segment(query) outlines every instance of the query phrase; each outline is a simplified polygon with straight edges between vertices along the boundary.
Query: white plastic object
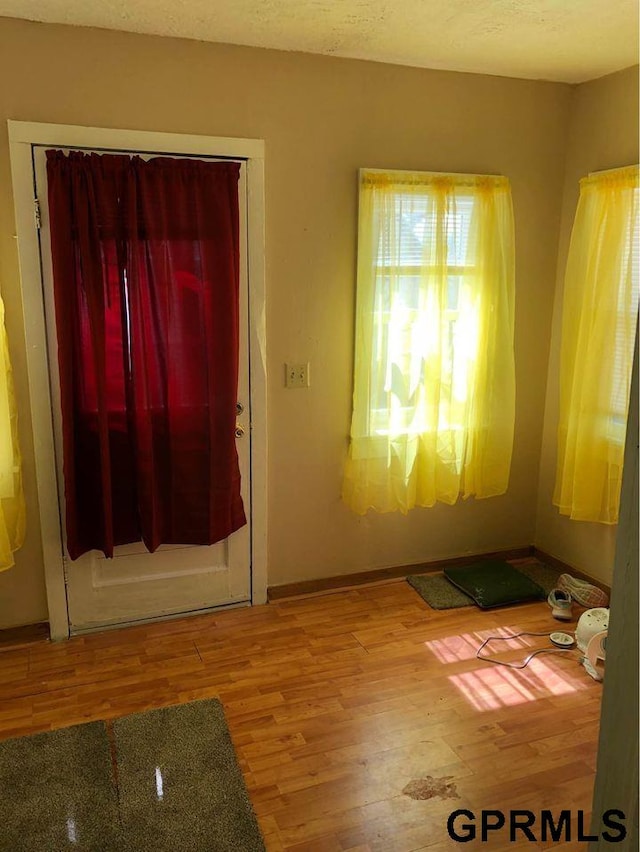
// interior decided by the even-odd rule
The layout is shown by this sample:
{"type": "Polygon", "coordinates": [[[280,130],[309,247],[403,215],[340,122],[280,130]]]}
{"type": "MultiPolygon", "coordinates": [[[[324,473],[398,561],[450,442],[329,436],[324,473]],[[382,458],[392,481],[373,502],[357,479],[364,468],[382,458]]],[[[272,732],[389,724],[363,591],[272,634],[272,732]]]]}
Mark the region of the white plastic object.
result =
{"type": "Polygon", "coordinates": [[[581,651],[586,652],[588,646],[591,639],[597,634],[608,630],[609,610],[610,609],[600,607],[587,610],[579,618],[576,629],[576,638],[577,644],[581,651]]]}
{"type": "Polygon", "coordinates": [[[587,646],[583,664],[588,674],[596,680],[601,682],[604,678],[604,663],[606,656],[606,648],[607,630],[604,630],[591,637],[587,646]]]}
{"type": "Polygon", "coordinates": [[[606,643],[607,631],[605,630],[592,636],[588,644],[586,651],[586,657],[595,668],[599,661],[604,661],[606,657],[606,643]]]}
{"type": "Polygon", "coordinates": [[[603,669],[601,666],[600,670],[596,669],[585,656],[582,661],[584,667],[587,672],[595,681],[599,682],[603,682],[603,669]]]}
{"type": "Polygon", "coordinates": [[[567,648],[572,647],[575,641],[574,638],[570,634],[563,632],[554,632],[550,634],[550,638],[553,644],[559,647],[567,648]]]}

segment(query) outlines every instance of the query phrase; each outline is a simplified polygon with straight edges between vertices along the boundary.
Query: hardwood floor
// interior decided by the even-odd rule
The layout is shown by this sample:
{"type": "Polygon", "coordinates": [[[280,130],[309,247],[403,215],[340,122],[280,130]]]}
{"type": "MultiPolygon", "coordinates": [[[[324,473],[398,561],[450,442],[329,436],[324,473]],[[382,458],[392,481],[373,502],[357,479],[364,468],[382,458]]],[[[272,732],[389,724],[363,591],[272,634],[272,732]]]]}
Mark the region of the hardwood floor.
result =
{"type": "MultiPolygon", "coordinates": [[[[231,734],[269,852],[402,852],[459,848],[446,834],[447,817],[455,809],[466,808],[479,816],[482,809],[509,809],[590,811],[594,775],[602,685],[590,680],[574,653],[542,655],[521,671],[478,661],[474,654],[482,639],[498,630],[552,631],[558,627],[544,602],[483,613],[474,607],[440,612],[432,611],[409,585],[400,580],[372,586],[80,637],[56,645],[43,640],[0,649],[0,739],[204,697],[219,697],[224,706],[231,734]],[[402,791],[427,795],[438,788],[441,795],[417,800],[402,791]]],[[[511,841],[503,830],[483,844],[479,838],[464,845],[465,849],[543,849],[554,843],[511,841]]],[[[531,639],[532,645],[507,652],[502,642],[490,648],[503,659],[520,659],[545,640],[531,639]]],[[[580,849],[573,827],[573,841],[556,844],[558,850],[580,849]]]]}

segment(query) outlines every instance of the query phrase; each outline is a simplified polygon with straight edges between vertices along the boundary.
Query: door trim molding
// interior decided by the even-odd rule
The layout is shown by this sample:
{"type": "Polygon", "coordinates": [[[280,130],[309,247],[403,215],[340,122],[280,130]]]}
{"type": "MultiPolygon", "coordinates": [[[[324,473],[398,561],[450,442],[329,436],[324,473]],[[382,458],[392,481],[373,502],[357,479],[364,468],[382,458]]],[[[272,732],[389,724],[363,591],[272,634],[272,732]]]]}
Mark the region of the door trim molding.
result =
{"type": "Polygon", "coordinates": [[[39,250],[39,238],[34,215],[34,180],[32,147],[42,145],[114,149],[138,152],[215,156],[247,160],[248,279],[249,295],[249,367],[251,410],[251,598],[253,604],[265,603],[267,598],[267,432],[264,159],[264,140],[190,135],[27,122],[8,120],[8,127],[25,333],[28,380],[45,579],[51,638],[57,640],[69,637],[69,630],[57,490],[51,400],[39,250]]]}

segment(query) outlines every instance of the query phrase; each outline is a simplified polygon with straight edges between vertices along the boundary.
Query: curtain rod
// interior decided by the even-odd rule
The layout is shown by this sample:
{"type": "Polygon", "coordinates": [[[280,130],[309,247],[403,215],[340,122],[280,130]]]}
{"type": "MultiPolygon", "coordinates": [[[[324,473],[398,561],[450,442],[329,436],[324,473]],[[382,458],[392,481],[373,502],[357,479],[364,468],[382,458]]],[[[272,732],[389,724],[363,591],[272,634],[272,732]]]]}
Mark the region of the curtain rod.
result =
{"type": "Polygon", "coordinates": [[[594,176],[603,175],[619,171],[630,168],[640,168],[639,164],[634,163],[623,166],[621,166],[608,169],[589,172],[589,176],[594,176]]]}
{"type": "Polygon", "coordinates": [[[492,173],[485,174],[461,172],[449,172],[433,171],[417,169],[390,169],[362,167],[358,169],[359,174],[365,172],[389,174],[395,173],[399,174],[416,173],[433,176],[443,176],[460,175],[466,177],[482,178],[487,177],[497,178],[506,177],[502,174],[492,173]]]}

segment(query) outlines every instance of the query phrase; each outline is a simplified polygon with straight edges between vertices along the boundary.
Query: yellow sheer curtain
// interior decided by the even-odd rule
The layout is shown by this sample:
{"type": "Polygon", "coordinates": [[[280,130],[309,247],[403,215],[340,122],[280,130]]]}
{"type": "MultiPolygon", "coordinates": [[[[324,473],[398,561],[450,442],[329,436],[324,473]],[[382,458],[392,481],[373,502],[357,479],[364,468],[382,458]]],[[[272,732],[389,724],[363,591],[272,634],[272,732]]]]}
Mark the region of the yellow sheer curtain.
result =
{"type": "Polygon", "coordinates": [[[362,170],[360,183],[354,395],[350,446],[343,483],[343,499],[356,513],[406,511],[416,506],[431,506],[437,501],[454,504],[460,495],[485,498],[507,491],[513,440],[515,396],[513,341],[514,291],[513,217],[509,182],[505,177],[362,170]]]}
{"type": "Polygon", "coordinates": [[[0,572],[14,565],[13,552],[23,544],[25,530],[25,507],[21,476],[21,459],[18,441],[16,409],[5,324],[4,305],[0,296],[0,572]]]}
{"type": "Polygon", "coordinates": [[[615,524],[618,518],[630,381],[637,321],[640,253],[639,248],[640,208],[638,166],[596,173],[581,180],[579,201],[572,233],[565,277],[562,328],[557,472],[553,501],[561,513],[577,520],[615,524]]]}

